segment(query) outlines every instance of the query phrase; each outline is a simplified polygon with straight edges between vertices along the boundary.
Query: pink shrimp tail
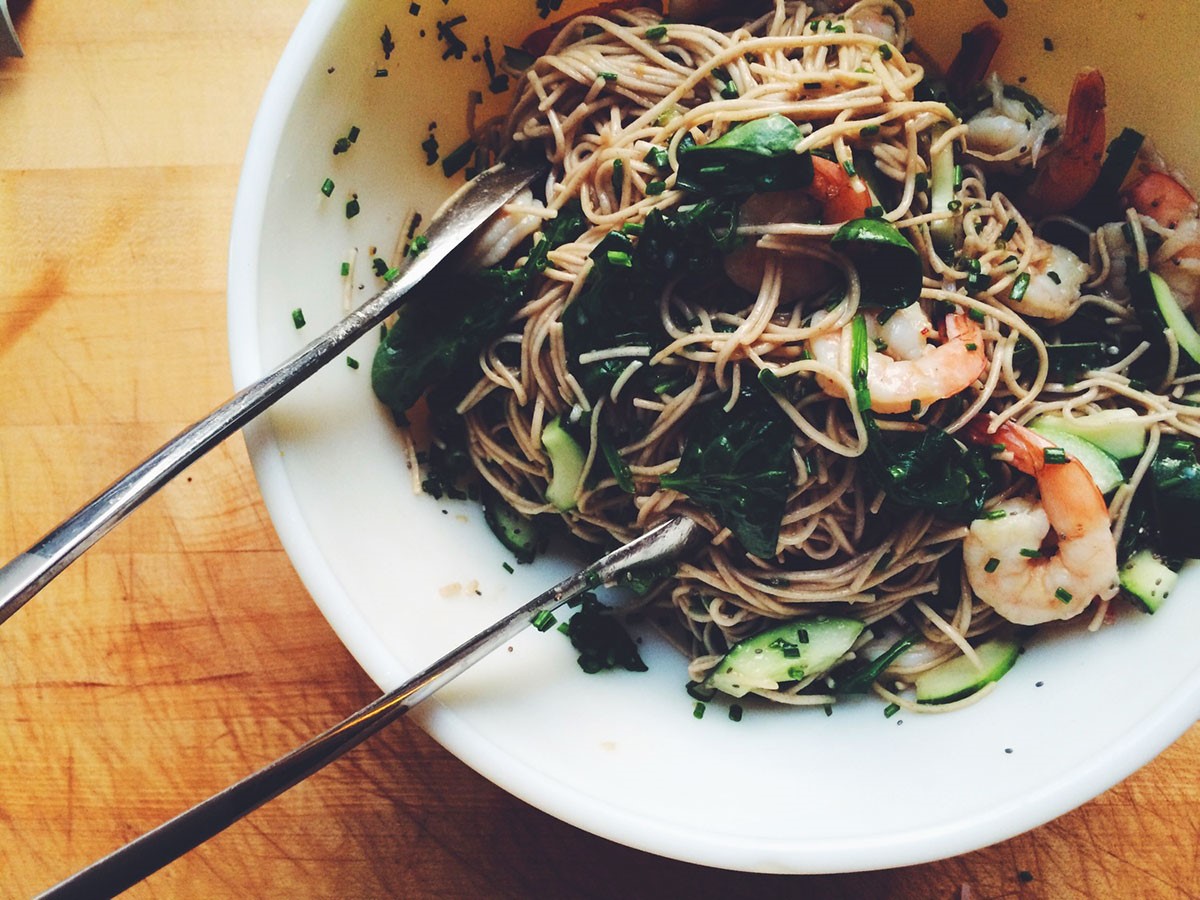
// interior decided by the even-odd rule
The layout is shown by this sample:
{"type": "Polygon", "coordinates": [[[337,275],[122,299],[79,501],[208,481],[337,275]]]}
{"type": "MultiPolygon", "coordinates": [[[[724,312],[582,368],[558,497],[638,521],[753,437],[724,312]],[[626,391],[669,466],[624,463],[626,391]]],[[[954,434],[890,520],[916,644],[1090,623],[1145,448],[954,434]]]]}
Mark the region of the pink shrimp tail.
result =
{"type": "Polygon", "coordinates": [[[1060,143],[1038,168],[1040,172],[1029,192],[1029,202],[1043,215],[1067,211],[1078,205],[1092,188],[1099,176],[1106,143],[1106,88],[1103,76],[1098,69],[1090,68],[1078,73],[1073,84],[1069,101],[1064,134],[1060,143]]]}

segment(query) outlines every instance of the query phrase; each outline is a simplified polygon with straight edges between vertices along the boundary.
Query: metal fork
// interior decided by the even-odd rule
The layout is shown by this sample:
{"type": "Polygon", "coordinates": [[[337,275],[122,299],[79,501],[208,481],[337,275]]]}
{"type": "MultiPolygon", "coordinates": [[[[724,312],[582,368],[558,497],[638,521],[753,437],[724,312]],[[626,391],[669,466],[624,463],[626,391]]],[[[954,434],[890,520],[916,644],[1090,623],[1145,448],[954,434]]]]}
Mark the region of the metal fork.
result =
{"type": "Polygon", "coordinates": [[[279,759],[147,833],[45,892],[41,897],[59,899],[109,897],[125,890],[316,772],[392,722],[537,619],[587,590],[615,581],[621,574],[673,562],[698,549],[709,537],[705,529],[688,517],[676,517],[607,555],[544,592],[353,715],[279,759]]]}
{"type": "Polygon", "coordinates": [[[8,619],[81,554],[179,472],[300,384],[399,307],[407,293],[473,232],[521,190],[546,172],[546,163],[503,163],[477,176],[453,196],[431,220],[425,234],[429,244],[419,255],[406,257],[394,282],[321,336],[257,382],[245,388],[200,421],[187,428],[0,570],[0,625],[8,619]]]}

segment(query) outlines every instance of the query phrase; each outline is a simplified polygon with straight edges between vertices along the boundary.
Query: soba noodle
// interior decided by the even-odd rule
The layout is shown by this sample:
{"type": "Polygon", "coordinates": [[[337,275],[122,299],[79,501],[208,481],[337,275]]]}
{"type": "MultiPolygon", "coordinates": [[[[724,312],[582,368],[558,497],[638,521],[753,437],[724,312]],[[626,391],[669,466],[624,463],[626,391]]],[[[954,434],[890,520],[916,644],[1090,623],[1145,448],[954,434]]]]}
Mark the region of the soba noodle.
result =
{"type": "MultiPolygon", "coordinates": [[[[680,159],[690,146],[709,144],[740,124],[779,114],[802,129],[795,153],[811,152],[840,164],[861,191],[864,160],[877,180],[878,220],[894,225],[918,252],[924,272],[918,308],[936,317],[952,311],[976,324],[984,359],[977,377],[953,395],[875,419],[882,434],[938,428],[953,435],[986,412],[994,423],[1027,423],[1049,412],[1074,418],[1117,407],[1134,410],[1149,436],[1146,452],[1109,502],[1113,534],[1119,537],[1133,497],[1164,434],[1200,435],[1200,417],[1173,360],[1162,384],[1144,387],[1127,372],[1145,345],[1063,384],[1050,367],[1045,319],[1029,317],[1013,294],[1046,266],[1039,224],[992,183],[1005,181],[1003,165],[1051,159],[1058,116],[1039,121],[1038,145],[996,154],[966,152],[969,127],[951,103],[922,97],[927,66],[912,52],[903,8],[887,0],[864,0],[841,14],[821,14],[803,3],[777,1],[767,13],[750,22],[668,23],[648,9],[619,10],[574,18],[524,73],[509,115],[480,127],[478,137],[498,154],[542,152],[553,165],[539,202],[528,198],[509,212],[548,222],[576,201],[587,223],[581,235],[549,250],[547,265],[532,297],[478,357],[479,377],[458,403],[474,469],[511,507],[528,516],[559,512],[545,501],[550,471],[542,434],[556,416],[577,423],[585,459],[574,508],[562,517],[574,534],[597,545],[625,541],[677,512],[694,517],[713,533],[712,543],[653,593],[699,682],[730,647],[776,621],[823,615],[848,616],[868,624],[876,637],[915,630],[920,642],[891,666],[875,691],[892,702],[914,707],[902,690],[916,674],[972,649],[1010,624],[976,596],[960,563],[969,522],[893,502],[863,467],[870,434],[847,369],[805,349],[821,336],[841,334],[866,308],[859,269],[829,243],[841,224],[821,221],[821,197],[800,197],[808,216],[772,217],[772,193],[744,205],[738,235],[753,252],[751,291],[702,288],[683,276],[660,292],[654,340],[570,354],[562,317],[589,281],[593,252],[608,233],[698,201],[679,181],[680,159]],[[677,467],[697,418],[716,405],[736,414],[746,387],[762,381],[764,372],[792,388],[769,395],[794,428],[791,484],[774,554],[752,556],[712,510],[658,481],[677,467]],[[933,158],[950,147],[962,165],[950,209],[934,210],[928,187],[933,158]],[[629,494],[605,465],[601,430],[616,422],[623,439],[617,449],[634,482],[629,494]],[[585,385],[580,368],[603,361],[624,365],[603,390],[585,385]],[[961,231],[956,257],[939,254],[937,228],[949,220],[961,231]]],[[[1058,224],[1080,235],[1088,277],[1057,322],[1085,308],[1115,331],[1138,327],[1127,299],[1126,268],[1149,265],[1147,243],[1172,238],[1170,230],[1131,210],[1126,221],[1098,229],[1059,217],[1058,224]]],[[[822,673],[760,694],[785,703],[823,705],[834,701],[836,682],[822,673]]],[[[1034,491],[1031,479],[1001,464],[985,507],[1034,491]]],[[[1092,626],[1102,623],[1116,584],[1100,594],[1092,626]]]]}

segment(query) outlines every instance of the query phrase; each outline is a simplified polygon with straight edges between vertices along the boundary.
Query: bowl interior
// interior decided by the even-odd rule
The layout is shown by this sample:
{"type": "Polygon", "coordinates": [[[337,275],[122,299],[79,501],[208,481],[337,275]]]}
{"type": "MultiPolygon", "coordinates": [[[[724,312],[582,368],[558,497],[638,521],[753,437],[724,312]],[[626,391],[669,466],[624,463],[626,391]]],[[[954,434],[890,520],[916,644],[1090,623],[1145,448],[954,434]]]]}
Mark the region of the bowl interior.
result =
{"type": "MultiPolygon", "coordinates": [[[[649,673],[584,676],[567,641],[554,632],[522,634],[417,712],[435,738],[490,779],[551,814],[615,840],[668,856],[724,867],[775,872],[846,871],[914,863],[964,852],[1034,827],[1107,789],[1174,740],[1200,712],[1200,664],[1175,635],[1200,632],[1200,581],[1188,571],[1174,600],[1153,617],[1130,614],[1093,636],[1073,626],[1042,632],[992,697],[955,715],[884,717],[878,702],[846,703],[831,716],[754,706],[735,724],[713,703],[703,721],[694,719],[684,659],[650,634],[642,635],[649,673]]],[[[231,245],[230,326],[235,379],[244,385],[290,354],[346,312],[341,263],[354,259],[351,302],[360,302],[381,285],[370,266],[376,256],[393,265],[413,211],[429,215],[454,185],[426,155],[431,134],[443,158],[466,138],[466,94],[480,90],[489,109],[501,110],[509,94],[492,94],[485,47],[496,57],[539,22],[531,4],[472,4],[466,21],[450,24],[467,3],[402,5],[316,0],[305,15],[264,101],[243,174],[231,245]],[[347,152],[333,153],[336,140],[356,135],[347,152]],[[309,323],[298,331],[291,318],[298,307],[309,323]],[[385,55],[384,26],[397,46],[385,55]],[[347,218],[352,198],[361,212],[347,218]]],[[[377,339],[372,334],[350,352],[360,368],[335,362],[246,433],[255,467],[276,528],[306,585],[345,643],[385,689],[573,569],[577,560],[550,558],[506,572],[507,557],[473,504],[415,496],[393,424],[369,392],[369,365],[377,339]]],[[[1098,64],[1108,77],[1110,135],[1126,124],[1150,134],[1171,160],[1188,168],[1200,125],[1189,104],[1196,92],[1184,65],[1200,29],[1186,0],[1107,5],[1101,17],[1082,4],[1013,2],[997,65],[1060,110],[1077,67],[1098,64]]],[[[989,14],[984,4],[917,0],[912,27],[921,45],[943,62],[955,51],[959,33],[989,14]]]]}

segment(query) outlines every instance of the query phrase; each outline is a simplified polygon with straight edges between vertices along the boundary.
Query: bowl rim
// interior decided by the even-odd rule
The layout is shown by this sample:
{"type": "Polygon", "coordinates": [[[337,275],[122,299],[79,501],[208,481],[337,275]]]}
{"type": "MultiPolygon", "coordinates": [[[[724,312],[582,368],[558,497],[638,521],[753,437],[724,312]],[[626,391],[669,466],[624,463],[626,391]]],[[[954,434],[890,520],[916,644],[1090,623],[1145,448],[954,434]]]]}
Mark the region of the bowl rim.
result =
{"type": "MultiPolygon", "coordinates": [[[[1071,776],[1047,783],[1040,790],[959,820],[914,831],[847,842],[844,838],[810,839],[799,849],[792,840],[730,839],[643,818],[556,781],[486,740],[462,717],[434,697],[411,713],[436,741],[470,767],[507,792],[561,820],[610,840],[673,859],[733,870],[806,874],[861,871],[924,863],[973,851],[1034,829],[1096,797],[1152,760],[1200,719],[1200,677],[1190,686],[1142,717],[1140,726],[1082,763],[1071,776]],[[778,862],[791,857],[796,865],[778,862]]],[[[256,114],[239,178],[230,235],[227,292],[229,347],[234,385],[239,389],[259,378],[267,369],[261,356],[257,313],[260,242],[266,222],[269,176],[282,142],[286,124],[306,78],[331,29],[354,0],[312,0],[281,55],[256,114]]],[[[281,459],[281,450],[266,420],[260,419],[244,429],[246,446],[271,522],[301,581],[345,647],[378,685],[391,688],[408,674],[364,620],[326,562],[305,520],[281,459]]]]}

